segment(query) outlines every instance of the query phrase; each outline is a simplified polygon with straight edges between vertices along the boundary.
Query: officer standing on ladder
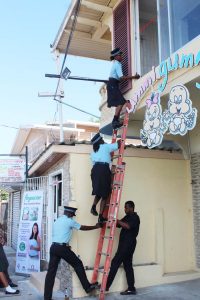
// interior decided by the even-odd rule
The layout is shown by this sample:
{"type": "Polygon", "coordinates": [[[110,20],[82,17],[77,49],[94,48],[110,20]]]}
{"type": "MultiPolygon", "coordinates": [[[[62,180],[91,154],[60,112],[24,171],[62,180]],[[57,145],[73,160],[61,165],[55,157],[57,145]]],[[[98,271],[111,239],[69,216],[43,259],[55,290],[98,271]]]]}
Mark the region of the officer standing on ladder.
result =
{"type": "Polygon", "coordinates": [[[92,226],[81,225],[72,219],[76,215],[75,213],[77,209],[73,207],[68,206],[64,206],[64,215],[59,217],[55,222],[53,226],[53,231],[52,240],[53,242],[50,248],[50,258],[49,265],[45,281],[44,294],[44,300],[52,300],[52,295],[55,278],[59,262],[60,262],[61,258],[63,259],[73,267],[86,293],[89,293],[95,289],[98,285],[98,283],[91,284],[88,280],[85,271],[84,267],[82,262],[77,256],[71,249],[69,245],[72,235],[73,229],[86,231],[101,228],[100,224],[97,223],[96,225],[92,226]]]}
{"type": "Polygon", "coordinates": [[[122,56],[123,52],[119,49],[121,48],[117,48],[112,51],[111,52],[110,60],[112,61],[112,67],[110,73],[109,80],[107,84],[107,105],[109,108],[112,107],[116,107],[115,112],[114,119],[113,117],[112,125],[113,129],[117,129],[121,127],[123,125],[119,120],[120,114],[124,104],[130,105],[130,102],[124,98],[120,90],[119,85],[120,81],[126,80],[129,79],[138,79],[141,77],[137,73],[133,76],[124,76],[123,74],[121,60],[122,62],[122,56]]]}
{"type": "Polygon", "coordinates": [[[107,199],[109,198],[111,191],[111,176],[112,176],[110,168],[111,158],[111,153],[119,149],[122,140],[118,140],[116,143],[106,144],[99,132],[92,138],[91,142],[93,145],[93,151],[91,154],[91,158],[93,166],[91,171],[92,189],[92,193],[95,197],[90,211],[93,215],[98,216],[97,209],[96,211],[96,206],[101,199],[99,214],[98,222],[102,223],[103,222],[107,221],[107,219],[103,217],[103,214],[107,199]]]}
{"type": "Polygon", "coordinates": [[[134,212],[135,206],[134,201],[127,201],[124,208],[126,216],[121,219],[122,220],[117,220],[117,227],[122,228],[120,234],[118,248],[116,253],[114,257],[111,262],[111,266],[107,281],[106,290],[108,292],[112,283],[121,264],[123,263],[124,269],[125,270],[128,287],[126,291],[119,293],[122,295],[136,295],[135,283],[134,272],[132,264],[133,256],[136,246],[137,242],[136,238],[138,234],[139,230],[140,223],[140,219],[136,212],[134,212]]]}

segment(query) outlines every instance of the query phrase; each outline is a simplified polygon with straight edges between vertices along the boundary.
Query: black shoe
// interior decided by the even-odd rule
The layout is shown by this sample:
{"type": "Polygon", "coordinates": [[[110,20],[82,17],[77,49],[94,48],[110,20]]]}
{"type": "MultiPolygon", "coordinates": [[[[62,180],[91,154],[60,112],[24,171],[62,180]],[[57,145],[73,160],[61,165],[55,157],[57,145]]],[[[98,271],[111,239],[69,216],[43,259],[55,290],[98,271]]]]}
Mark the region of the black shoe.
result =
{"type": "Polygon", "coordinates": [[[99,223],[103,223],[107,222],[107,218],[105,218],[101,215],[99,215],[98,222],[99,223]]]}
{"type": "Polygon", "coordinates": [[[130,290],[129,289],[125,290],[125,291],[120,293],[120,295],[136,295],[137,294],[136,289],[130,290]]]}
{"type": "Polygon", "coordinates": [[[97,282],[90,284],[89,288],[86,290],[86,293],[90,293],[96,289],[100,287],[99,286],[98,282],[97,282]]]}
{"type": "Polygon", "coordinates": [[[93,205],[90,211],[92,215],[93,214],[94,216],[98,216],[98,213],[96,209],[95,205],[93,205]]]}
{"type": "Polygon", "coordinates": [[[12,282],[8,284],[11,286],[9,287],[13,288],[18,287],[18,285],[12,282]]]}
{"type": "Polygon", "coordinates": [[[20,291],[18,290],[14,291],[16,292],[11,292],[5,291],[5,294],[8,295],[16,295],[20,294],[20,291]]]}
{"type": "Polygon", "coordinates": [[[118,129],[123,126],[123,122],[122,124],[119,120],[113,120],[112,123],[112,127],[114,130],[118,129]]]}

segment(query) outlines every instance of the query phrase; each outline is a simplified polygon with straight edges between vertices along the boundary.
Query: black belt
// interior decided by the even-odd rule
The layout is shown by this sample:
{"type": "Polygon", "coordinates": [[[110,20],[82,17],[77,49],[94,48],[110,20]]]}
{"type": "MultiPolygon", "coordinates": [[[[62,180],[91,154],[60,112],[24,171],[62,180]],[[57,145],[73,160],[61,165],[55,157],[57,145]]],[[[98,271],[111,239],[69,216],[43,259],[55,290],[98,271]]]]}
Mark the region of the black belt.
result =
{"type": "Polygon", "coordinates": [[[105,162],[95,162],[95,165],[108,165],[109,167],[109,163],[105,162]]]}
{"type": "Polygon", "coordinates": [[[51,244],[57,245],[69,247],[69,244],[67,243],[60,243],[54,242],[51,244]]]}

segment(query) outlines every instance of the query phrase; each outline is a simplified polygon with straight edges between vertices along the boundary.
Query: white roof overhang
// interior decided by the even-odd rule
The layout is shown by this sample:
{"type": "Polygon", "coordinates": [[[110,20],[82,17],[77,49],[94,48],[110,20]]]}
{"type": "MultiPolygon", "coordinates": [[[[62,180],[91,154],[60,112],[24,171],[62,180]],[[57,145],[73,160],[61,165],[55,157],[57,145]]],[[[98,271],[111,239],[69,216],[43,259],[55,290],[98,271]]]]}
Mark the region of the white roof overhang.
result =
{"type": "MultiPolygon", "coordinates": [[[[77,16],[77,20],[74,32],[69,47],[68,54],[85,57],[93,58],[97,59],[108,60],[112,45],[111,32],[108,24],[112,15],[113,8],[119,0],[82,0],[81,2],[80,9],[77,16]]],[[[72,27],[73,21],[75,17],[75,9],[77,4],[77,0],[72,0],[71,5],[68,10],[61,26],[58,32],[54,42],[51,46],[53,50],[57,50],[61,53],[65,53],[66,48],[72,27]]]]}

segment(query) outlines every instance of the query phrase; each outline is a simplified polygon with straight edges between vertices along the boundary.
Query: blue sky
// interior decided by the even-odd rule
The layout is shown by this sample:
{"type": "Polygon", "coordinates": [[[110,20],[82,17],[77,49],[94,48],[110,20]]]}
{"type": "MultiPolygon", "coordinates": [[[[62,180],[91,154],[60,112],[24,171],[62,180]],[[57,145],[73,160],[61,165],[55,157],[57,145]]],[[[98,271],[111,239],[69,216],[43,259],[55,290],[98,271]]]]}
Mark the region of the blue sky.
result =
{"type": "MultiPolygon", "coordinates": [[[[1,108],[0,131],[0,154],[9,153],[16,135],[18,127],[29,124],[39,124],[47,122],[53,122],[56,118],[58,121],[58,111],[56,102],[49,98],[38,98],[38,92],[55,92],[57,80],[44,77],[46,73],[56,73],[56,65],[52,55],[50,45],[54,40],[61,23],[66,13],[71,0],[20,0],[16,1],[12,0],[1,1],[0,8],[0,18],[1,22],[0,31],[1,46],[0,65],[1,69],[0,76],[1,93],[0,98],[1,108]]],[[[64,85],[65,97],[64,101],[96,115],[100,115],[98,108],[100,100],[99,89],[101,84],[68,80],[64,85]]],[[[83,58],[67,56],[66,64],[71,71],[71,76],[78,76],[98,78],[107,78],[109,71],[109,62],[83,58]]],[[[85,121],[90,120],[90,116],[84,114],[63,105],[63,120],[75,119],[85,121]]]]}

